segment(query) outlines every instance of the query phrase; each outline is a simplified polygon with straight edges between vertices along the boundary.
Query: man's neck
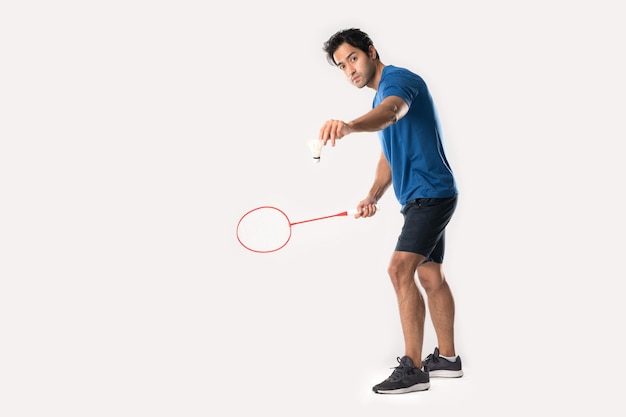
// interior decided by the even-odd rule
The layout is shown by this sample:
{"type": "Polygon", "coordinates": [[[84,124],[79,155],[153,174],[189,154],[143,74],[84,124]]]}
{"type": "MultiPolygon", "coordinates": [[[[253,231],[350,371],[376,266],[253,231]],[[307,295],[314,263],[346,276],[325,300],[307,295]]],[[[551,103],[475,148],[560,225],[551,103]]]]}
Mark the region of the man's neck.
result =
{"type": "Polygon", "coordinates": [[[383,70],[386,65],[384,64],[379,60],[377,60],[376,63],[376,67],[375,74],[371,81],[367,86],[372,89],[376,91],[378,90],[378,86],[381,78],[383,70]]]}

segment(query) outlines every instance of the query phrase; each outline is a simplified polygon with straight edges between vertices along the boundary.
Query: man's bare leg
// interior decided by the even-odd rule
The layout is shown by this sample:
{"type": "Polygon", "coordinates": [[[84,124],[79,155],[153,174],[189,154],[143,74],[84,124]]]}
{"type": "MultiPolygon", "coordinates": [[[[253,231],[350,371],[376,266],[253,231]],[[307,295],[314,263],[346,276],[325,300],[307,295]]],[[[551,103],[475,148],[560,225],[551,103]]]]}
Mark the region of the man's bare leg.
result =
{"type": "Polygon", "coordinates": [[[454,331],[455,303],[449,286],[445,278],[442,265],[434,262],[428,262],[417,266],[417,272],[419,281],[426,293],[429,311],[437,337],[439,350],[441,355],[453,357],[456,355],[454,340],[454,331]]]}
{"type": "Polygon", "coordinates": [[[417,267],[424,260],[424,256],[408,252],[395,251],[392,256],[388,270],[397,298],[405,345],[405,355],[411,358],[415,367],[421,368],[422,347],[424,334],[425,311],[425,304],[423,296],[417,285],[415,275],[417,267]]]}

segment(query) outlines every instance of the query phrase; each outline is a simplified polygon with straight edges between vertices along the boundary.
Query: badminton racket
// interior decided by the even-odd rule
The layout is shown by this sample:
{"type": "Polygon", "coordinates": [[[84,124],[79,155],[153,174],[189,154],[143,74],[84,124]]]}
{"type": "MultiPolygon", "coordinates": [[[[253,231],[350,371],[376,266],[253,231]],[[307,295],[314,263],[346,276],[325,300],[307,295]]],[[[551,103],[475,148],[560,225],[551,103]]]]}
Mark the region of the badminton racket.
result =
{"type": "Polygon", "coordinates": [[[293,226],[305,223],[338,217],[353,215],[358,213],[357,208],[330,215],[293,222],[292,222],[284,211],[274,206],[260,206],[245,213],[240,219],[237,225],[236,232],[237,239],[243,247],[253,252],[260,253],[276,252],[286,246],[291,239],[293,226]]]}

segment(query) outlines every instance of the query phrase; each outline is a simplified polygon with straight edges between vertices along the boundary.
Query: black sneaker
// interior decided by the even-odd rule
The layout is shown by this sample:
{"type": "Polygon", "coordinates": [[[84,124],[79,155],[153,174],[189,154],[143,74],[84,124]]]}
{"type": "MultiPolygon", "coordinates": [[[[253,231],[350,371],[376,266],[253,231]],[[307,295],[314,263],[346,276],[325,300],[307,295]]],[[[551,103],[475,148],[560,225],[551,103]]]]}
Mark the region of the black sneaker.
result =
{"type": "Polygon", "coordinates": [[[402,358],[398,357],[399,366],[395,367],[393,373],[384,381],[376,385],[372,388],[375,393],[385,394],[406,393],[416,391],[421,391],[429,389],[430,385],[428,372],[425,372],[420,369],[415,367],[410,357],[406,356],[402,358]]]}
{"type": "Polygon", "coordinates": [[[428,372],[431,377],[449,377],[454,378],[463,376],[462,365],[460,356],[456,356],[456,361],[450,361],[440,356],[438,347],[436,347],[433,354],[429,354],[422,362],[424,371],[428,372]]]}

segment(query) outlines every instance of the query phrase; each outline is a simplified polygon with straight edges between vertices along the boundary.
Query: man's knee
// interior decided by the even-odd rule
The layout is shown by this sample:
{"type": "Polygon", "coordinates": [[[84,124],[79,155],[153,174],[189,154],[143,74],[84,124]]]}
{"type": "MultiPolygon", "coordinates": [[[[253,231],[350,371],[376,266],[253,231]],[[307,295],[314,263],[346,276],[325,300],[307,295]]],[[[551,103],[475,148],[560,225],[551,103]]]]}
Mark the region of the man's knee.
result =
{"type": "Polygon", "coordinates": [[[445,278],[442,269],[441,265],[433,262],[429,262],[419,266],[417,269],[417,273],[420,284],[424,289],[424,290],[428,292],[437,290],[443,286],[445,282],[445,278]]]}
{"type": "Polygon", "coordinates": [[[415,284],[415,274],[417,266],[423,259],[422,255],[404,253],[400,254],[396,253],[392,258],[387,270],[389,276],[395,287],[406,285],[408,284],[413,285],[415,284]]]}

